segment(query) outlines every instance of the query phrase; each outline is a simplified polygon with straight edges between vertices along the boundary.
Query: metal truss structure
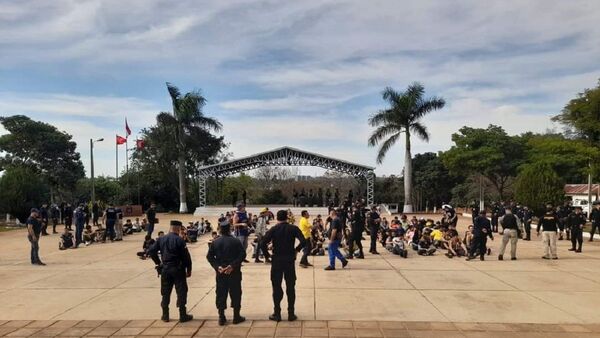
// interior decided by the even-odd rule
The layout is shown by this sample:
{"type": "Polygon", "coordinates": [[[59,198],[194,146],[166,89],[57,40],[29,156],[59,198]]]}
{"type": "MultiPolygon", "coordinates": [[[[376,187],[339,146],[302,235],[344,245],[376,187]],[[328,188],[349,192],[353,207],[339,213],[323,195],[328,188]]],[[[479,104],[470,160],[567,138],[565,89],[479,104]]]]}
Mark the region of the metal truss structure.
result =
{"type": "Polygon", "coordinates": [[[321,155],[300,150],[289,147],[281,147],[273,150],[226,162],[199,168],[199,207],[206,207],[206,182],[208,177],[223,177],[265,166],[314,166],[347,174],[352,176],[362,181],[366,181],[367,203],[371,205],[374,201],[374,187],[375,179],[374,168],[328,157],[321,155]]]}

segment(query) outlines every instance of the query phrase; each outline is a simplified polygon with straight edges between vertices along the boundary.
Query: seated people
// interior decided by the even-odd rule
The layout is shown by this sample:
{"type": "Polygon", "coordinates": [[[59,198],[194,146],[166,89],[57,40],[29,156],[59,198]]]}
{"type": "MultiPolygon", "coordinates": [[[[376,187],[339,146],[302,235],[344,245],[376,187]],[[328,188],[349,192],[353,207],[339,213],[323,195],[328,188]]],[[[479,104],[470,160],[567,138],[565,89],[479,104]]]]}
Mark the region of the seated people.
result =
{"type": "Polygon", "coordinates": [[[440,229],[440,227],[436,225],[431,233],[431,236],[433,241],[433,245],[437,248],[444,248],[444,234],[440,229]]]}
{"type": "Polygon", "coordinates": [[[61,234],[59,244],[59,250],[65,250],[70,248],[74,248],[74,239],[73,235],[69,230],[68,228],[65,228],[63,234],[61,234]]]}
{"type": "Polygon", "coordinates": [[[433,255],[434,252],[435,254],[436,249],[433,245],[433,241],[431,237],[429,232],[425,232],[422,236],[418,243],[418,254],[421,255],[428,255],[426,256],[433,255]]]}
{"type": "Polygon", "coordinates": [[[463,240],[463,243],[468,253],[469,251],[470,253],[471,244],[472,246],[473,234],[473,225],[469,225],[467,230],[465,232],[463,240]]]}
{"type": "Polygon", "coordinates": [[[124,227],[123,229],[124,235],[129,235],[133,233],[133,224],[131,220],[132,219],[127,219],[123,227],[124,227]]]}
{"type": "Polygon", "coordinates": [[[145,219],[142,219],[141,226],[142,231],[147,231],[147,228],[149,223],[148,223],[147,219],[143,218],[145,219]]]}
{"type": "Polygon", "coordinates": [[[187,237],[188,237],[190,242],[197,242],[199,231],[198,227],[192,222],[189,222],[189,225],[186,230],[187,232],[187,237]]]}
{"type": "Polygon", "coordinates": [[[139,218],[136,218],[134,223],[132,224],[132,228],[133,232],[140,232],[142,231],[142,227],[139,218]]]}
{"type": "Polygon", "coordinates": [[[179,230],[179,235],[184,241],[189,243],[190,241],[187,234],[187,229],[185,227],[181,227],[179,230]]]}
{"type": "Polygon", "coordinates": [[[156,240],[152,239],[151,235],[146,235],[143,243],[142,250],[136,254],[139,258],[144,260],[147,259],[148,255],[147,254],[148,249],[156,242],[154,241],[156,240]]]}
{"type": "Polygon", "coordinates": [[[404,236],[400,234],[399,234],[395,237],[394,237],[392,241],[393,245],[391,252],[396,255],[398,255],[404,258],[407,258],[408,251],[406,249],[406,244],[404,240],[404,236]]]}
{"type": "Polygon", "coordinates": [[[96,237],[95,232],[90,225],[87,225],[84,230],[83,233],[83,240],[85,244],[86,247],[95,241],[96,241],[96,237]]]}
{"type": "Polygon", "coordinates": [[[466,255],[466,251],[462,244],[461,240],[459,236],[455,236],[450,239],[448,247],[448,251],[446,254],[447,257],[452,258],[455,256],[461,257],[466,255]]]}
{"type": "Polygon", "coordinates": [[[212,229],[211,224],[207,218],[204,222],[203,228],[202,230],[202,234],[209,233],[207,232],[212,232],[212,229]]]}

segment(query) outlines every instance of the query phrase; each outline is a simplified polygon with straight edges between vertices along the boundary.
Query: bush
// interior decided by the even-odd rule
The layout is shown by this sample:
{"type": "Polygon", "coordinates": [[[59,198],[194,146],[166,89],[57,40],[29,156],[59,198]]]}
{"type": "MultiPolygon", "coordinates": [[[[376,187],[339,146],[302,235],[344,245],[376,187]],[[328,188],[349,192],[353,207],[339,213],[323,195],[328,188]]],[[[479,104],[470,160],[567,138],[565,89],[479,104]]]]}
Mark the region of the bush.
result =
{"type": "Polygon", "coordinates": [[[516,180],[516,196],[518,201],[524,205],[528,206],[533,209],[534,213],[538,215],[543,212],[546,203],[552,203],[556,205],[564,199],[564,183],[549,163],[545,162],[535,162],[523,166],[516,180]]]}
{"type": "Polygon", "coordinates": [[[0,212],[5,212],[10,214],[17,218],[22,222],[25,222],[30,213],[30,209],[34,207],[38,208],[47,201],[49,194],[49,189],[47,185],[34,170],[26,167],[9,167],[0,178],[0,212]]]}

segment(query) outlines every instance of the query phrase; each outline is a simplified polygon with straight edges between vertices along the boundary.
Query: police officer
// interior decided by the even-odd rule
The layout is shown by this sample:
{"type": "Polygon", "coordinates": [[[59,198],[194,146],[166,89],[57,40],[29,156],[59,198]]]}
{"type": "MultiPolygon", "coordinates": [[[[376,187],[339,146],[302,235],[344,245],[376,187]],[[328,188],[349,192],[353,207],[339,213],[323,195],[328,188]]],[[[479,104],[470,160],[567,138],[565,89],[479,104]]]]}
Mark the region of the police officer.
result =
{"type": "Polygon", "coordinates": [[[515,214],[512,213],[512,207],[507,207],[505,210],[505,214],[501,221],[502,229],[502,243],[499,252],[498,260],[503,260],[503,256],[507,245],[510,240],[511,246],[511,260],[516,260],[517,243],[519,236],[519,224],[520,222],[515,214]]]}
{"type": "Polygon", "coordinates": [[[242,275],[241,269],[242,263],[246,257],[246,253],[240,241],[231,235],[231,229],[229,221],[223,220],[220,224],[220,236],[211,243],[207,256],[207,259],[216,272],[216,306],[218,310],[219,318],[219,325],[226,325],[225,309],[227,308],[227,296],[229,293],[231,300],[231,305],[234,311],[233,325],[246,321],[240,314],[242,289],[241,287],[242,275]]]}
{"type": "Polygon", "coordinates": [[[359,254],[356,258],[364,259],[364,255],[362,243],[362,235],[365,228],[366,217],[365,216],[365,211],[362,207],[360,203],[357,202],[354,206],[352,215],[351,220],[351,231],[349,247],[349,254],[345,257],[348,259],[354,259],[354,251],[355,245],[359,250],[359,254]]]}
{"type": "Polygon", "coordinates": [[[570,234],[567,223],[569,215],[571,214],[571,209],[568,202],[565,202],[564,205],[559,207],[556,214],[559,220],[558,226],[560,231],[558,240],[563,240],[563,235],[566,228],[567,230],[567,240],[571,239],[570,238],[570,234]]]}
{"type": "Polygon", "coordinates": [[[105,230],[103,236],[103,243],[106,242],[106,236],[110,236],[111,243],[115,238],[115,225],[117,221],[118,217],[118,209],[113,206],[109,204],[103,215],[103,222],[105,225],[105,230]]]}
{"type": "Polygon", "coordinates": [[[86,215],[84,211],[84,206],[83,204],[79,204],[79,205],[75,211],[74,216],[75,226],[76,230],[75,237],[76,242],[75,247],[76,249],[79,245],[79,244],[83,243],[83,230],[85,223],[85,219],[86,215]]]}
{"type": "Polygon", "coordinates": [[[376,207],[374,205],[367,217],[367,220],[369,228],[370,240],[371,238],[369,252],[373,254],[378,255],[377,248],[376,246],[378,233],[380,226],[381,219],[376,207]]]}
{"type": "Polygon", "coordinates": [[[580,206],[576,206],[575,211],[570,214],[567,222],[570,229],[571,234],[571,238],[572,248],[568,251],[574,251],[578,253],[582,252],[583,232],[583,228],[586,223],[586,219],[582,212],[582,208],[580,206]]]}
{"type": "Polygon", "coordinates": [[[40,212],[40,217],[42,225],[42,233],[43,237],[48,235],[47,231],[49,216],[48,206],[45,202],[39,210],[40,212]]]}
{"type": "Polygon", "coordinates": [[[590,220],[592,223],[592,225],[590,233],[590,237],[589,241],[592,242],[597,229],[600,231],[600,201],[597,201],[593,202],[594,209],[590,212],[590,220]]]}
{"type": "Polygon", "coordinates": [[[193,316],[187,314],[186,308],[188,288],[186,278],[191,277],[192,271],[192,263],[190,254],[183,239],[178,235],[182,224],[180,221],[172,220],[170,223],[170,233],[155,240],[157,241],[148,249],[148,254],[156,264],[156,268],[161,276],[162,314],[161,320],[165,322],[169,322],[169,309],[170,297],[173,287],[175,287],[177,298],[177,307],[179,308],[180,322],[186,322],[192,320],[193,316]],[[160,251],[162,260],[157,256],[160,251]]]}
{"type": "Polygon", "coordinates": [[[146,213],[146,217],[148,222],[147,229],[147,235],[153,236],[152,235],[155,225],[157,223],[155,205],[156,204],[152,203],[146,213]]]}
{"type": "Polygon", "coordinates": [[[500,203],[494,202],[492,209],[491,220],[491,228],[493,232],[498,232],[498,220],[500,216],[500,210],[501,208],[499,204],[500,203]]]}
{"type": "Polygon", "coordinates": [[[556,249],[557,248],[556,241],[557,234],[559,221],[558,217],[551,203],[546,204],[546,211],[543,216],[539,219],[537,227],[537,236],[541,235],[540,234],[540,229],[543,228],[542,237],[544,248],[544,256],[541,257],[544,259],[558,259],[556,249]]]}
{"type": "Polygon", "coordinates": [[[529,241],[531,240],[531,224],[533,216],[532,212],[531,211],[526,205],[524,208],[523,206],[522,217],[522,221],[524,228],[525,232],[525,236],[524,240],[529,241]]]}
{"type": "Polygon", "coordinates": [[[293,321],[297,319],[295,312],[295,284],[296,280],[295,261],[297,253],[301,251],[304,246],[306,241],[299,228],[288,223],[288,214],[286,210],[279,210],[276,216],[277,224],[266,232],[261,243],[261,248],[264,254],[267,259],[271,256],[268,251],[268,246],[272,241],[273,247],[273,251],[271,269],[271,278],[273,293],[274,313],[268,317],[269,319],[277,322],[281,321],[281,312],[280,303],[283,297],[283,290],[281,286],[282,280],[285,279],[286,285],[286,291],[288,306],[288,320],[293,321]],[[296,238],[301,243],[294,248],[296,238]]]}
{"type": "Polygon", "coordinates": [[[487,219],[485,210],[481,210],[479,215],[476,219],[474,223],[473,230],[473,237],[471,247],[467,261],[471,260],[475,258],[475,254],[478,253],[480,257],[480,260],[484,261],[484,257],[487,251],[486,245],[488,236],[492,241],[493,239],[492,230],[490,221],[487,219]]]}

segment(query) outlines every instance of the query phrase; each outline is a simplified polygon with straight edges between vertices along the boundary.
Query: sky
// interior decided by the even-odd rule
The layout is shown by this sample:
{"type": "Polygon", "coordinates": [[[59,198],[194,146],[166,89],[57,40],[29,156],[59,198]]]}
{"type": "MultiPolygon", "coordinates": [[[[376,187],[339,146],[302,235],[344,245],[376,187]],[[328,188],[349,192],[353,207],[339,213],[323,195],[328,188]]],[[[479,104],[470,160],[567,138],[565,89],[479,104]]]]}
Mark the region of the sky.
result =
{"type": "MultiPolygon", "coordinates": [[[[264,1],[242,0],[215,1],[101,0],[0,0],[0,116],[22,114],[53,124],[74,137],[87,172],[89,168],[89,138],[105,138],[94,149],[96,175],[115,175],[115,134],[123,135],[125,117],[133,131],[129,147],[141,129],[153,125],[157,112],[172,110],[165,82],[172,82],[184,92],[199,89],[206,98],[205,114],[222,121],[224,135],[235,158],[286,145],[375,167],[376,149],[367,146],[369,115],[387,107],[380,94],[387,85],[401,91],[415,81],[423,83],[427,96],[442,96],[448,104],[423,119],[431,135],[429,142],[413,139],[413,154],[451,148],[451,135],[463,126],[484,127],[490,124],[500,125],[511,134],[562,129],[549,120],[583,89],[596,86],[600,77],[600,2],[595,0],[465,1],[264,1]]],[[[401,174],[405,146],[401,142],[391,149],[383,164],[377,166],[376,175],[401,174]]],[[[121,146],[119,163],[124,167],[125,153],[121,146]]],[[[302,169],[301,174],[312,174],[316,169],[302,169]]]]}

